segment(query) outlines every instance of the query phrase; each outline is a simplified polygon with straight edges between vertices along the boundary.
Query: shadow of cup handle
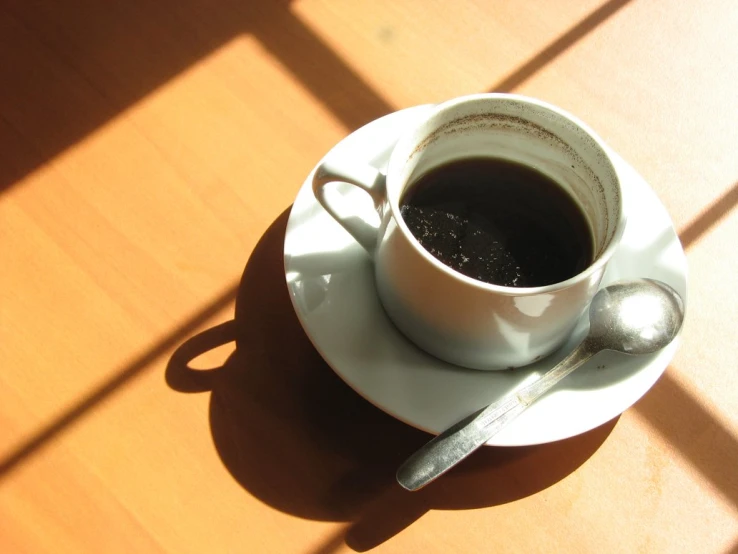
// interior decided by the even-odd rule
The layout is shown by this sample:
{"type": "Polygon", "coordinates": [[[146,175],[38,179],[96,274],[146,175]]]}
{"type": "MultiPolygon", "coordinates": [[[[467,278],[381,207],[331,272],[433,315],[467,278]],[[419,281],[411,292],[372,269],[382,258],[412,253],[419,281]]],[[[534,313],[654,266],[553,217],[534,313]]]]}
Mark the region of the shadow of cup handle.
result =
{"type": "Polygon", "coordinates": [[[203,370],[191,368],[190,363],[197,357],[215,348],[236,341],[237,329],[235,320],[230,320],[202,332],[190,338],[178,347],[169,360],[165,372],[165,379],[168,385],[173,389],[180,392],[190,393],[203,392],[212,390],[214,375],[221,370],[223,366],[203,370]]]}

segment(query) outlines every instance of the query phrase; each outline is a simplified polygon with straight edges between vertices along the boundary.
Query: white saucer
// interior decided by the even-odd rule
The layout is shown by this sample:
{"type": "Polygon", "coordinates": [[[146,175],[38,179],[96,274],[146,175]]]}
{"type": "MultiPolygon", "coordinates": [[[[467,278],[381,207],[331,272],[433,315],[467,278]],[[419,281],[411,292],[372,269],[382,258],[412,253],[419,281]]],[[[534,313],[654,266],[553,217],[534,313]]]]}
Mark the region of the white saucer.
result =
{"type": "MultiPolygon", "coordinates": [[[[583,320],[568,343],[556,354],[531,366],[511,371],[482,371],[462,369],[432,357],[411,344],[390,322],[376,296],[371,261],[359,245],[315,201],[311,188],[312,172],[299,191],[290,215],[285,240],[285,272],[293,306],[306,333],[323,358],[344,381],[368,401],[398,419],[435,435],[470,413],[512,391],[554,365],[583,337],[588,324],[583,320]]],[[[674,355],[678,341],[652,356],[632,357],[606,351],[598,355],[556,387],[487,443],[491,445],[512,446],[546,443],[583,433],[616,417],[642,397],[658,379],[674,355]]],[[[602,285],[622,278],[649,277],[667,282],[686,298],[686,258],[666,210],[643,179],[617,155],[613,155],[622,182],[628,225],[620,248],[608,268],[602,285]]],[[[400,132],[427,111],[431,106],[420,106],[391,114],[364,126],[336,145],[325,157],[340,156],[363,161],[382,169],[400,132]]],[[[345,191],[355,195],[356,188],[345,191]]]]}

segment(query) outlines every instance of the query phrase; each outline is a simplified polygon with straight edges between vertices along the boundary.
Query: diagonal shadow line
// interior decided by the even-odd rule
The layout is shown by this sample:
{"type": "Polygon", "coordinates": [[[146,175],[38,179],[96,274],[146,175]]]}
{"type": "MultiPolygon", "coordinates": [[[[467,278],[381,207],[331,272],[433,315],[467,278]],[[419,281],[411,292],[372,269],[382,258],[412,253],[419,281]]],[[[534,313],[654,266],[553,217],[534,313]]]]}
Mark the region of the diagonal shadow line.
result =
{"type": "Polygon", "coordinates": [[[160,358],[165,355],[223,309],[235,301],[238,289],[238,282],[230,286],[202,309],[193,315],[111,378],[91,391],[51,422],[39,430],[10,452],[0,463],[0,480],[20,464],[60,434],[72,426],[91,409],[107,399],[121,387],[138,376],[160,358]]]}
{"type": "Polygon", "coordinates": [[[0,39],[0,81],[3,85],[0,101],[0,192],[11,186],[91,133],[238,35],[250,32],[303,85],[306,90],[350,131],[395,109],[344,60],[290,10],[289,2],[260,2],[256,0],[219,0],[205,16],[196,0],[164,0],[163,5],[147,3],[143,0],[130,0],[124,9],[118,6],[108,10],[95,3],[74,2],[65,8],[52,0],[42,0],[32,3],[16,1],[0,7],[0,21],[28,48],[13,47],[13,38],[0,39]],[[112,45],[100,41],[107,36],[115,37],[112,45]],[[160,32],[152,31],[158,24],[160,32]]]}
{"type": "Polygon", "coordinates": [[[630,2],[632,0],[610,0],[591,13],[577,24],[551,43],[520,67],[491,88],[490,92],[511,92],[576,43],[630,2]]]}
{"type": "Polygon", "coordinates": [[[271,13],[270,27],[257,29],[252,32],[265,49],[282,62],[287,69],[311,92],[313,96],[333,113],[347,128],[352,130],[398,109],[389,103],[338,56],[325,42],[290,11],[286,10],[271,13]],[[279,28],[281,32],[268,32],[272,26],[279,28]]]}
{"type": "Polygon", "coordinates": [[[734,470],[738,465],[738,441],[736,436],[716,419],[693,395],[682,387],[670,374],[668,369],[648,394],[643,397],[635,406],[635,411],[654,429],[661,435],[728,500],[738,509],[738,474],[734,470]]]}
{"type": "Polygon", "coordinates": [[[331,535],[319,545],[306,554],[333,554],[343,548],[345,544],[346,530],[350,525],[343,524],[339,529],[331,535]]]}
{"type": "Polygon", "coordinates": [[[738,181],[731,188],[701,213],[678,234],[684,248],[687,249],[693,245],[699,238],[716,225],[738,204],[738,181]]]}

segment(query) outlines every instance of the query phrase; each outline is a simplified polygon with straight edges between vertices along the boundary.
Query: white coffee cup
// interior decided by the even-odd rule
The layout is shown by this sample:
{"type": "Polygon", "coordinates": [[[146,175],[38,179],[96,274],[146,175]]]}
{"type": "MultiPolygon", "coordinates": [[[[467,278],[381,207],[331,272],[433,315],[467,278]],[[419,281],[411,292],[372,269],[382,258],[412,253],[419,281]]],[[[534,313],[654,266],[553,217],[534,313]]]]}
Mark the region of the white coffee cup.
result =
{"type": "Polygon", "coordinates": [[[404,132],[392,151],[385,174],[372,167],[340,160],[327,160],[316,169],[313,181],[314,194],[323,207],[365,248],[374,261],[377,290],[384,309],[398,328],[413,342],[432,355],[456,365],[484,370],[513,368],[529,364],[554,351],[566,340],[597,290],[607,264],[616,248],[625,226],[618,175],[600,138],[581,121],[555,106],[524,96],[492,93],[459,97],[436,106],[420,123],[404,132]],[[415,239],[399,212],[403,193],[426,172],[452,161],[480,157],[501,158],[529,166],[553,179],[577,202],[590,225],[594,248],[593,262],[582,272],[562,282],[540,287],[521,288],[492,285],[463,275],[439,261],[415,239]],[[326,195],[326,184],[337,181],[353,184],[367,192],[381,218],[377,228],[358,216],[341,214],[326,195]]]}

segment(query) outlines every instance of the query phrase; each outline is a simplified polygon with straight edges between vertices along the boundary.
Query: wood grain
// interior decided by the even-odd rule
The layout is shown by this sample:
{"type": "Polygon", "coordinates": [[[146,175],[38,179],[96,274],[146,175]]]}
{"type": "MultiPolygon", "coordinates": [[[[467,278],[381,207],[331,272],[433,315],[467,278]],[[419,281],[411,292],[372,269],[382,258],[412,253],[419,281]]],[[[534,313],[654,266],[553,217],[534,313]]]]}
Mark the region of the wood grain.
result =
{"type": "Polygon", "coordinates": [[[4,0],[0,4],[0,371],[0,553],[233,552],[324,554],[374,549],[378,552],[731,552],[738,549],[738,384],[735,372],[738,256],[735,252],[738,122],[735,104],[738,12],[728,0],[704,4],[641,0],[530,2],[365,2],[217,0],[69,2],[4,0]],[[289,206],[307,173],[329,148],[353,129],[396,109],[488,89],[524,93],[558,104],[582,117],[648,179],[680,229],[690,265],[689,310],[682,347],[664,377],[632,410],[599,429],[561,443],[517,449],[487,449],[418,495],[403,494],[391,481],[395,466],[427,437],[376,410],[342,384],[310,345],[291,310],[282,278],[281,248],[289,206]]]}

